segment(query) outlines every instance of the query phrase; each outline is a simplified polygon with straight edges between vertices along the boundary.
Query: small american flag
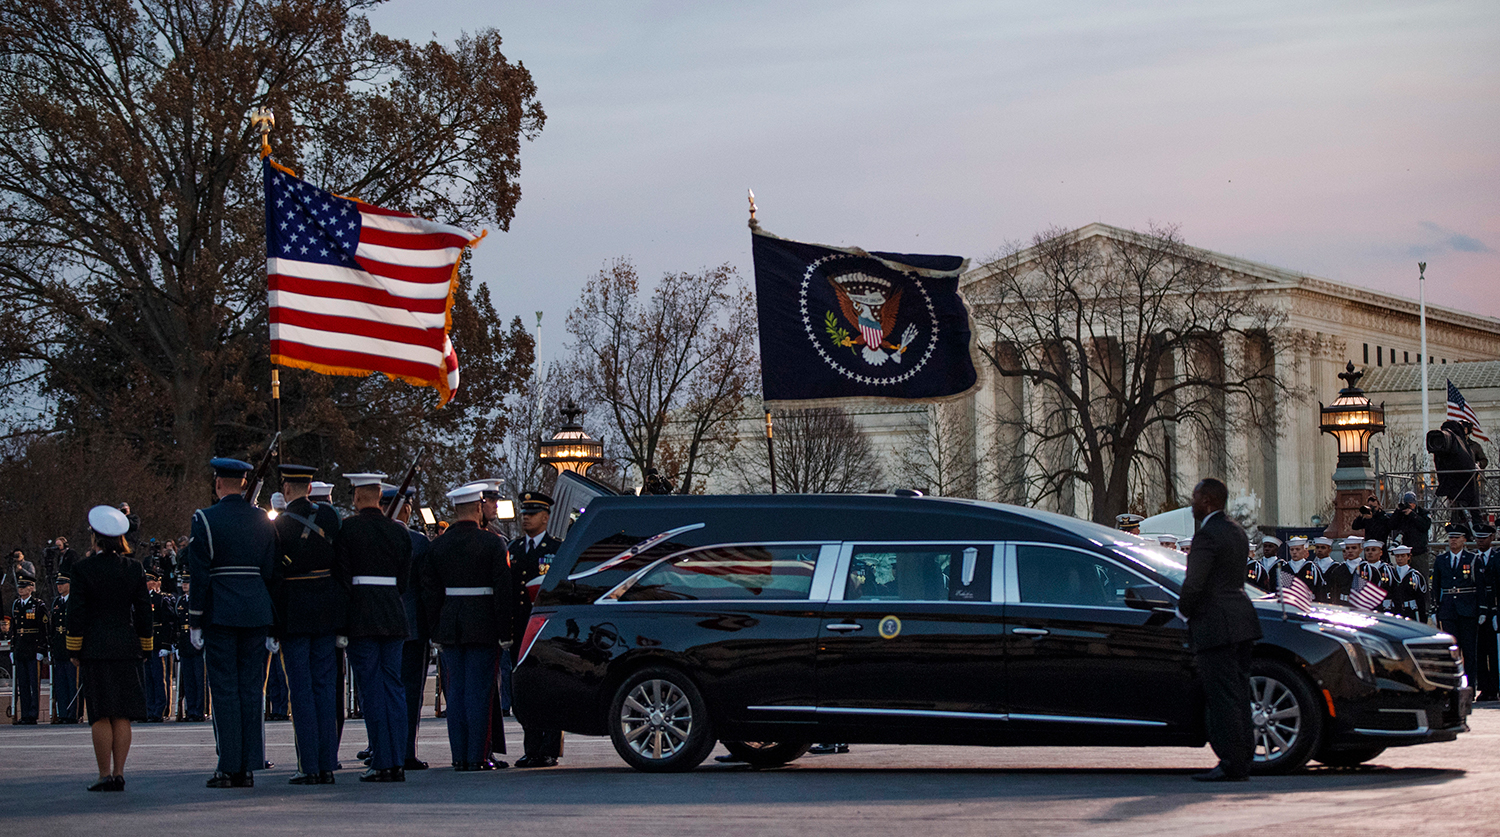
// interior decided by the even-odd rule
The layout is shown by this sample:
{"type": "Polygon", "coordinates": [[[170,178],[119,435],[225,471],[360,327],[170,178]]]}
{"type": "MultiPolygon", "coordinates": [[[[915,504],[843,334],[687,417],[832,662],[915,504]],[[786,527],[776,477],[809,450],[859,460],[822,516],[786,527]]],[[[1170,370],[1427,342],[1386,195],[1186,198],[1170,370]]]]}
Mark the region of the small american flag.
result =
{"type": "Polygon", "coordinates": [[[1309,610],[1312,606],[1314,599],[1312,592],[1305,582],[1297,575],[1281,568],[1278,575],[1278,598],[1284,603],[1291,604],[1305,610],[1309,610]]]}
{"type": "Polygon", "coordinates": [[[1362,578],[1356,577],[1353,582],[1349,599],[1352,606],[1357,609],[1374,612],[1382,605],[1387,598],[1387,592],[1377,584],[1362,578]]]}
{"type": "Polygon", "coordinates": [[[459,383],[457,358],[447,332],[456,267],[463,253],[484,235],[332,194],[307,183],[268,158],[264,162],[268,301],[272,363],[338,375],[365,375],[375,372],[439,390],[441,406],[451,398],[459,383]]]}
{"type": "Polygon", "coordinates": [[[1474,410],[1470,407],[1457,387],[1449,380],[1447,384],[1446,418],[1450,420],[1469,422],[1473,428],[1471,434],[1473,438],[1486,442],[1490,441],[1482,429],[1474,410]]]}

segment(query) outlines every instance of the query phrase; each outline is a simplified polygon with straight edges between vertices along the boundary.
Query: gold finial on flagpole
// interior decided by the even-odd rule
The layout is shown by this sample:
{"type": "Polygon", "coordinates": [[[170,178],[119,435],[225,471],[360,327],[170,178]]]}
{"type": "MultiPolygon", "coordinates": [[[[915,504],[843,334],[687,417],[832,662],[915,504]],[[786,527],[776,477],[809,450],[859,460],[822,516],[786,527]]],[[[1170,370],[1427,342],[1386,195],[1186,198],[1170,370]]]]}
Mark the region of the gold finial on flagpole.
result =
{"type": "Polygon", "coordinates": [[[260,155],[263,159],[271,153],[268,137],[275,124],[274,115],[270,109],[260,106],[252,115],[251,119],[252,127],[258,130],[261,138],[261,150],[260,155]]]}
{"type": "Polygon", "coordinates": [[[753,230],[758,230],[759,226],[756,217],[756,213],[757,209],[753,190],[747,189],[749,206],[749,220],[748,225],[753,230]]]}

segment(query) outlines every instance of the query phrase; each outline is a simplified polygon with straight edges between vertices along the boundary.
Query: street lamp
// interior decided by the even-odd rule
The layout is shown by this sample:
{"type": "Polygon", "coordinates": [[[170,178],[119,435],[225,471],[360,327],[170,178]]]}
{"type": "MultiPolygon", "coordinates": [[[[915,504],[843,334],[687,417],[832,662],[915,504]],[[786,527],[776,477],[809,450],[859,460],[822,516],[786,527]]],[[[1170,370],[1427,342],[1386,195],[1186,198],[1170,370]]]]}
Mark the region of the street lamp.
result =
{"type": "Polygon", "coordinates": [[[602,441],[590,437],[577,422],[577,417],[584,412],[570,401],[562,412],[566,423],[549,439],[539,440],[538,460],[557,468],[559,473],[570,471],[581,476],[585,475],[589,468],[604,459],[602,441]]]}
{"type": "Polygon", "coordinates": [[[1375,406],[1357,385],[1364,372],[1356,370],[1351,360],[1338,376],[1348,383],[1333,403],[1325,406],[1320,401],[1321,431],[1334,437],[1338,445],[1339,456],[1333,478],[1335,488],[1334,519],[1328,531],[1331,536],[1343,536],[1352,531],[1351,524],[1359,509],[1375,488],[1374,474],[1370,467],[1369,443],[1372,436],[1385,430],[1384,405],[1375,406]]]}

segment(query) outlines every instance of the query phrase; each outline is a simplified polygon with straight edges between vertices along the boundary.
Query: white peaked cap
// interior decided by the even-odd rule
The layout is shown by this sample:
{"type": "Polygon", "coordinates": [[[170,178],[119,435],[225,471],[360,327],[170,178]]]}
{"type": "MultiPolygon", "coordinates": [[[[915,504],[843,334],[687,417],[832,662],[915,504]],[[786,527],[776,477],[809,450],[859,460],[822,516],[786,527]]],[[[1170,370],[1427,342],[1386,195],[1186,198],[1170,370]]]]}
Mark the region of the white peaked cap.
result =
{"type": "Polygon", "coordinates": [[[471,482],[462,485],[446,493],[447,498],[454,506],[480,501],[485,491],[490,490],[490,484],[486,482],[471,482]]]}
{"type": "Polygon", "coordinates": [[[88,521],[91,529],[102,536],[113,537],[125,535],[129,529],[129,520],[120,510],[111,506],[100,505],[92,508],[88,514],[88,521]]]}
{"type": "Polygon", "coordinates": [[[378,486],[387,478],[387,475],[382,473],[353,473],[341,475],[344,479],[349,480],[353,487],[378,486]]]}

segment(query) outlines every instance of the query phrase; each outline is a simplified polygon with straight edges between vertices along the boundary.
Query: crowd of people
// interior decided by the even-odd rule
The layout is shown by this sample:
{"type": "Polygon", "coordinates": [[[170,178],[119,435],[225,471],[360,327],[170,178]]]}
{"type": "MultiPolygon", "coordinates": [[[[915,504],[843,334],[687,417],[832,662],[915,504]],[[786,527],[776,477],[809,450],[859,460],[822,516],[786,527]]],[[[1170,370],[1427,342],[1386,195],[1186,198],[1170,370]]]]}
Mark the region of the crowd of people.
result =
{"type": "MultiPolygon", "coordinates": [[[[173,716],[170,695],[176,694],[178,721],[214,723],[218,760],[209,788],[253,787],[255,770],[266,768],[263,721],[291,718],[297,762],[292,785],[333,784],[344,723],[346,674],[367,728],[363,782],[404,782],[406,771],[428,768],[417,756],[417,735],[431,659],[436,656],[454,769],[480,771],[508,767],[502,716],[508,714],[512,642],[524,635],[535,590],[561,543],[546,533],[553,500],[538,491],[519,495],[521,536],[507,543],[498,520],[500,480],[473,480],[447,493],[454,515],[435,538],[411,523],[413,490],[387,484],[383,474],[347,474],[355,511],[344,516],[331,504],[333,484],[315,480],[315,468],[288,464],[280,466],[282,489],[269,515],[246,499],[250,464],[230,459],[214,459],[216,502],[193,513],[189,537],[133,544],[140,525],[126,506],[96,506],[87,516],[93,542],[81,557],[58,538],[43,564],[57,593],[48,606],[37,593],[38,569],[17,549],[6,573],[16,592],[5,629],[12,645],[13,723],[36,724],[40,716],[40,682],[50,669],[51,723],[90,723],[99,773],[90,791],[122,791],[133,722],[162,722],[173,716]]],[[[525,753],[516,767],[553,767],[562,753],[561,731],[525,727],[525,753]]]]}

